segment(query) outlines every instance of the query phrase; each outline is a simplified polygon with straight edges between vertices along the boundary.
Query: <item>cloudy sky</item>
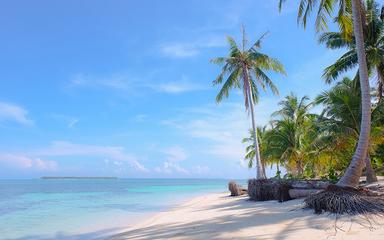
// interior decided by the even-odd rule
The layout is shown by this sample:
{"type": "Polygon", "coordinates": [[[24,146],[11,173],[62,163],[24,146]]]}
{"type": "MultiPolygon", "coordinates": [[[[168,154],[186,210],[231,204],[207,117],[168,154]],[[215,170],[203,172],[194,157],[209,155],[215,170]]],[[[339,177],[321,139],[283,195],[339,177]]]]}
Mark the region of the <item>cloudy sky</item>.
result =
{"type": "Polygon", "coordinates": [[[226,34],[240,39],[240,26],[244,24],[251,42],[269,30],[263,46],[263,52],[282,60],[289,76],[285,77],[270,74],[280,90],[280,96],[273,96],[269,92],[261,94],[261,100],[256,109],[257,123],[261,125],[268,123],[270,113],[277,109],[277,103],[290,92],[313,97],[327,87],[321,79],[322,70],[339,56],[341,52],[328,50],[318,44],[312,23],[306,31],[296,24],[296,8],[288,4],[282,13],[278,13],[277,0],[190,0],[186,1],[170,0],[115,0],[109,1],[93,0],[41,1],[14,0],[1,2],[0,11],[0,178],[27,178],[52,175],[140,177],[231,178],[245,178],[255,175],[255,169],[248,170],[243,160],[244,150],[241,140],[246,136],[250,123],[242,105],[242,95],[236,92],[218,106],[214,101],[219,88],[211,85],[220,68],[209,63],[210,58],[227,55],[226,34]]]}

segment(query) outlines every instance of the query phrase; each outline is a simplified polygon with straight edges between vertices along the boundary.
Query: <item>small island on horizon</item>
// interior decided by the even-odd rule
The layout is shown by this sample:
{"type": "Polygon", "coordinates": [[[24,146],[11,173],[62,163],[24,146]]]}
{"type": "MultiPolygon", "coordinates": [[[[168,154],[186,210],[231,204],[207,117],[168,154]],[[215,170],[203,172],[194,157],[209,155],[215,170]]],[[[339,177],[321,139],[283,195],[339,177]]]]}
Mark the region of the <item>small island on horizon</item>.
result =
{"type": "Polygon", "coordinates": [[[113,177],[101,176],[100,177],[96,176],[43,176],[39,178],[42,179],[118,179],[117,177],[113,177]]]}

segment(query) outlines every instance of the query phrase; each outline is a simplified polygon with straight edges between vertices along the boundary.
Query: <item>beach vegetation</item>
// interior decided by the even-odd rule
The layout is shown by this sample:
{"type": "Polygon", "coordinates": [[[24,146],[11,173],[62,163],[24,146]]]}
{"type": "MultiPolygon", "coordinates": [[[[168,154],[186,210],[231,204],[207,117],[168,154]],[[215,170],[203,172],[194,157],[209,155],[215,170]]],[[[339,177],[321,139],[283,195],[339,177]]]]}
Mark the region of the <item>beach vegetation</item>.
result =
{"type": "Polygon", "coordinates": [[[215,58],[210,61],[213,63],[217,64],[222,67],[220,73],[213,82],[214,85],[221,85],[221,88],[216,98],[216,102],[220,103],[223,99],[228,97],[231,90],[238,89],[242,91],[244,98],[244,103],[246,110],[251,114],[254,155],[256,170],[256,179],[266,179],[265,168],[264,169],[261,159],[256,127],[256,118],[254,109],[254,105],[258,103],[259,97],[259,88],[262,88],[263,90],[270,89],[274,94],[278,94],[278,90],[271,78],[268,75],[269,72],[273,72],[281,74],[286,74],[282,63],[278,60],[269,56],[261,51],[263,41],[267,34],[263,34],[260,38],[249,47],[247,47],[247,38],[244,27],[242,29],[242,40],[239,46],[234,39],[228,35],[227,39],[229,47],[229,52],[228,56],[215,58]]]}
{"type": "MultiPolygon", "coordinates": [[[[333,85],[332,89],[323,92],[312,101],[306,96],[299,98],[292,93],[280,102],[280,110],[274,113],[268,126],[257,128],[260,137],[250,136],[242,141],[250,144],[246,148],[245,159],[249,162],[248,166],[253,167],[252,139],[262,143],[260,147],[262,162],[266,165],[277,164],[285,169],[287,173],[286,178],[307,179],[327,179],[331,184],[322,190],[309,194],[305,201],[306,207],[314,209],[317,214],[325,211],[335,213],[362,214],[367,213],[384,214],[384,207],[382,194],[367,187],[359,187],[364,168],[368,183],[377,181],[375,170],[383,160],[377,160],[377,156],[382,153],[384,136],[382,119],[384,111],[382,107],[384,58],[383,39],[383,16],[374,0],[327,0],[323,1],[309,0],[300,0],[299,3],[297,19],[305,28],[312,12],[316,12],[315,28],[317,32],[324,32],[320,35],[319,42],[331,49],[347,49],[346,53],[324,70],[324,78],[327,83],[331,83],[339,79],[342,74],[351,70],[358,68],[354,79],[345,78],[333,85]],[[329,19],[339,27],[339,32],[327,32],[329,19]],[[321,113],[314,114],[309,111],[313,106],[322,107],[321,113]],[[370,80],[376,75],[376,83],[374,88],[370,88],[370,80]]],[[[256,180],[257,190],[252,189],[262,195],[263,185],[269,185],[260,180],[256,180]]],[[[279,0],[280,10],[286,0],[279,0]]],[[[264,200],[261,195],[257,199],[264,200]]]]}

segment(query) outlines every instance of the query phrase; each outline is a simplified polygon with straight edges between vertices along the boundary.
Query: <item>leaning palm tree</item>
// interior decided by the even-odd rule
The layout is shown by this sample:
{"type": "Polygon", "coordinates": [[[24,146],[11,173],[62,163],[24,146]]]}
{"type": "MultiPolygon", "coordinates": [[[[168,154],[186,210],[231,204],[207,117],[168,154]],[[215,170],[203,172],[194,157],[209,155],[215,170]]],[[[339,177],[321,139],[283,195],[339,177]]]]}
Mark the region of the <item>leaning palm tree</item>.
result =
{"type": "MultiPolygon", "coordinates": [[[[325,107],[321,116],[321,121],[328,131],[333,133],[336,136],[334,140],[339,140],[347,142],[350,139],[355,142],[358,138],[360,130],[360,122],[361,116],[360,106],[361,100],[359,88],[355,86],[355,82],[345,77],[342,81],[337,83],[332,89],[325,91],[316,98],[315,102],[318,104],[323,104],[325,107]]],[[[371,164],[368,150],[366,159],[367,181],[369,183],[377,181],[377,179],[371,164]]]]}
{"type": "Polygon", "coordinates": [[[259,93],[258,89],[259,85],[264,90],[268,87],[274,94],[278,94],[278,89],[265,71],[271,71],[282,74],[286,74],[283,65],[276,59],[270,57],[260,51],[262,41],[266,34],[263,34],[250,48],[246,48],[247,40],[244,28],[242,29],[242,45],[239,47],[233,38],[228,36],[227,39],[230,47],[229,55],[226,57],[220,57],[210,60],[214,63],[222,66],[221,72],[213,82],[214,85],[222,84],[222,87],[216,98],[217,104],[229,95],[230,90],[236,88],[242,90],[244,96],[245,106],[246,110],[251,113],[252,127],[255,151],[256,178],[261,179],[266,178],[261,160],[258,139],[257,135],[254,108],[254,104],[258,102],[259,93]]]}
{"type": "MultiPolygon", "coordinates": [[[[361,116],[360,106],[361,98],[359,88],[356,88],[354,81],[348,78],[344,78],[342,81],[337,83],[334,87],[327,91],[325,91],[316,98],[316,104],[321,104],[325,107],[321,116],[320,117],[320,122],[325,128],[326,132],[331,133],[335,140],[338,141],[348,142],[350,138],[354,144],[356,143],[359,135],[360,127],[360,114],[361,116]]],[[[372,128],[371,133],[370,148],[367,154],[366,163],[366,169],[367,181],[368,183],[377,181],[377,178],[371,164],[370,153],[373,153],[377,145],[383,143],[383,125],[381,121],[384,104],[378,103],[373,107],[372,114],[372,128]]]]}
{"type": "MultiPolygon", "coordinates": [[[[356,48],[359,71],[359,78],[361,94],[361,117],[359,137],[355,152],[347,169],[336,185],[330,185],[327,190],[310,196],[305,200],[306,207],[312,208],[318,213],[324,211],[328,211],[338,213],[366,213],[370,212],[379,213],[384,213],[384,205],[379,199],[367,197],[362,191],[356,191],[355,187],[358,185],[368,151],[370,138],[371,126],[371,102],[369,78],[367,61],[365,51],[364,33],[365,11],[365,6],[362,0],[300,0],[298,19],[305,23],[314,7],[318,6],[316,26],[326,26],[328,17],[332,17],[334,9],[339,5],[339,10],[336,19],[344,33],[345,38],[350,37],[348,24],[344,24],[351,18],[353,25],[353,34],[356,44],[356,48]]],[[[280,7],[285,0],[280,0],[280,7]]]]}
{"type": "MultiPolygon", "coordinates": [[[[346,34],[345,35],[347,38],[349,30],[348,19],[352,19],[353,27],[353,33],[356,44],[356,48],[359,70],[359,77],[361,89],[362,102],[361,107],[362,114],[361,117],[361,129],[358,143],[350,164],[347,170],[337,184],[339,186],[347,186],[354,187],[358,185],[360,177],[362,173],[369,144],[369,139],[371,128],[371,105],[368,69],[364,44],[363,21],[364,9],[365,11],[364,3],[360,0],[324,0],[320,1],[316,0],[300,0],[298,16],[298,20],[302,20],[305,26],[306,22],[314,8],[318,6],[316,25],[319,31],[326,29],[327,25],[327,18],[332,16],[334,9],[338,6],[337,21],[346,34]]],[[[279,6],[281,10],[282,4],[287,0],[280,0],[279,6]]]]}

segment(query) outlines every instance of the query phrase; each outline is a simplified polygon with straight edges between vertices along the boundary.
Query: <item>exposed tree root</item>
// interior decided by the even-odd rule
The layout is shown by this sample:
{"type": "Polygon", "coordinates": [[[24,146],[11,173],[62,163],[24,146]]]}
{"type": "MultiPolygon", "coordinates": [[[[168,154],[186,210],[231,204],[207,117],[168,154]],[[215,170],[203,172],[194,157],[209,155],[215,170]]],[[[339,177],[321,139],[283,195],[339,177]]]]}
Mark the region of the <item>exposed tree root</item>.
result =
{"type": "Polygon", "coordinates": [[[369,214],[384,215],[384,197],[374,192],[364,188],[343,187],[335,185],[329,185],[325,190],[315,194],[311,195],[304,200],[305,206],[307,208],[314,209],[315,213],[320,214],[323,212],[327,212],[339,214],[348,214],[352,215],[363,214],[369,214]]]}

